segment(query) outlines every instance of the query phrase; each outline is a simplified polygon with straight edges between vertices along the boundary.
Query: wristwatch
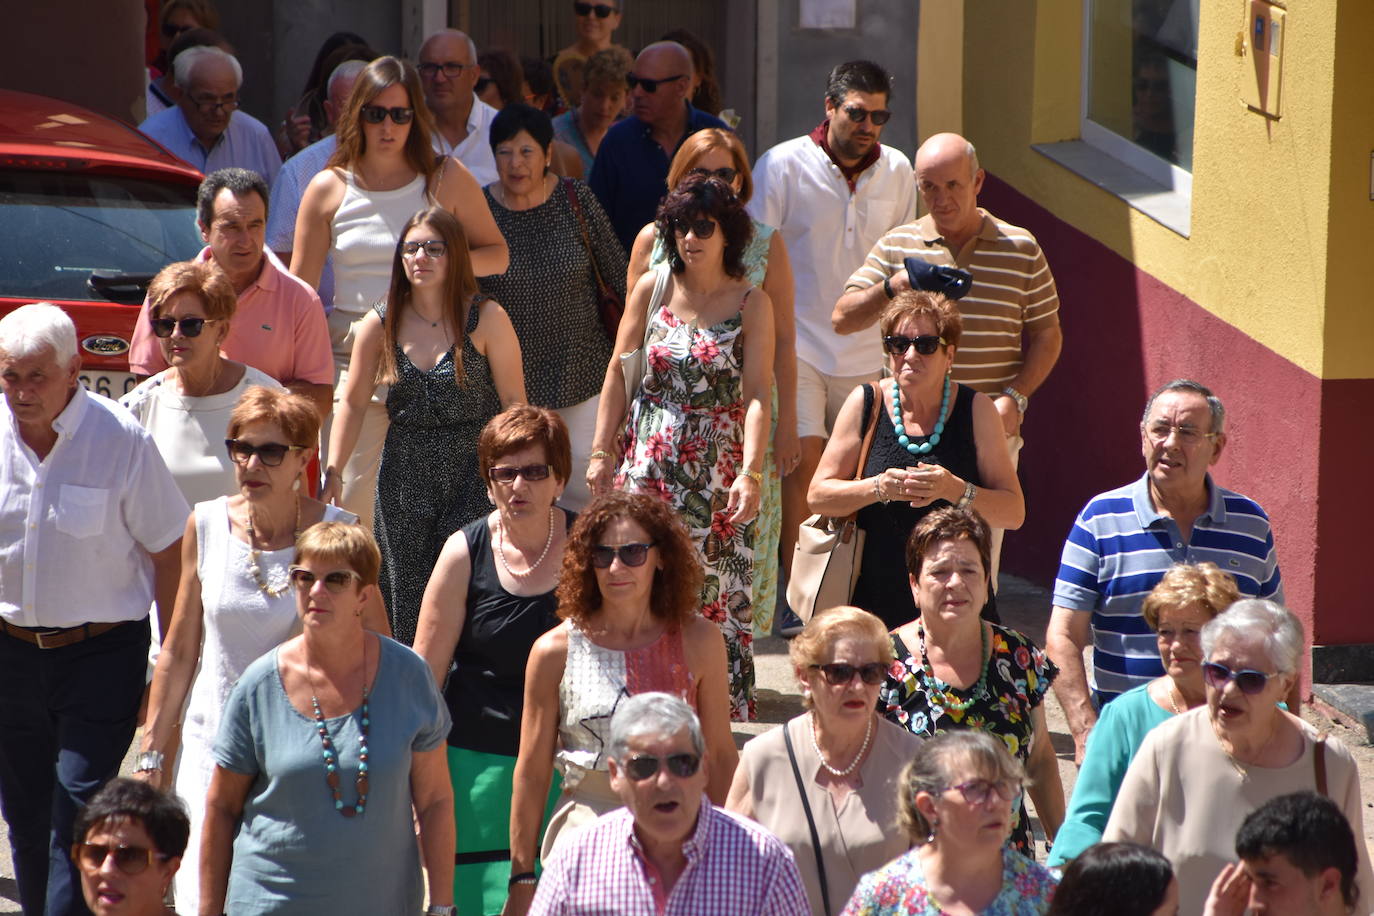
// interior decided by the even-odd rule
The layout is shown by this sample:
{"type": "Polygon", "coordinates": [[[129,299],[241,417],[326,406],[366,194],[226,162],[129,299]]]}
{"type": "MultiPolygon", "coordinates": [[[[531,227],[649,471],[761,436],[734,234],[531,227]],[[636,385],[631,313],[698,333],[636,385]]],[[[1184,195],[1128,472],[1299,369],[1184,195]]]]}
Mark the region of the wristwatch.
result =
{"type": "Polygon", "coordinates": [[[164,763],[164,754],[159,751],[151,750],[153,751],[143,751],[136,756],[134,770],[135,772],[146,771],[162,771],[164,763]]]}
{"type": "Polygon", "coordinates": [[[963,494],[957,504],[957,509],[964,509],[971,505],[975,498],[976,494],[976,487],[970,482],[966,482],[963,494]]]}
{"type": "Polygon", "coordinates": [[[455,905],[442,905],[432,904],[425,910],[425,916],[456,916],[457,910],[455,905]]]}
{"type": "Polygon", "coordinates": [[[1024,415],[1028,407],[1028,397],[1012,387],[1008,386],[1002,389],[1002,394],[1014,400],[1017,405],[1019,412],[1024,415]]]}

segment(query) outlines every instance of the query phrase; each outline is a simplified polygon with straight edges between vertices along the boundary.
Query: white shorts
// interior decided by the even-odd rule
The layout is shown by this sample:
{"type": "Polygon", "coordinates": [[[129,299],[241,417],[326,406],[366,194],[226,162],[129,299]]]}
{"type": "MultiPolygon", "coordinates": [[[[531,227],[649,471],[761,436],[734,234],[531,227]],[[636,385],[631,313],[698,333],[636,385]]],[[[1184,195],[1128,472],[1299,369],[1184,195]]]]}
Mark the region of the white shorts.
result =
{"type": "Polygon", "coordinates": [[[854,376],[827,375],[805,361],[797,359],[797,415],[798,435],[803,438],[808,437],[828,438],[838,412],[849,395],[858,385],[875,380],[880,376],[880,370],[854,376]]]}

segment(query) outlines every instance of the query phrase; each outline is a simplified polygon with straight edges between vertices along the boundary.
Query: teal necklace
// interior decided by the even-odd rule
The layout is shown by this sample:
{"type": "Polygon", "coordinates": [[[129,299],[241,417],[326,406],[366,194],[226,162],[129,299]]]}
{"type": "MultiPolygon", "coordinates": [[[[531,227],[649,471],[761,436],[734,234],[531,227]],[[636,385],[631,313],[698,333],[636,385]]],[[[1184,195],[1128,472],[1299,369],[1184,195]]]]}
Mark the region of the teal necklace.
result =
{"type": "Polygon", "coordinates": [[[937,700],[947,711],[964,712],[975,702],[985,695],[988,669],[990,661],[988,657],[987,627],[980,619],[980,659],[982,663],[982,670],[979,679],[968,692],[967,700],[960,700],[952,692],[953,688],[935,676],[927,655],[925,636],[922,623],[917,622],[917,635],[921,666],[921,676],[927,696],[932,700],[937,700]]]}
{"type": "Polygon", "coordinates": [[[951,388],[950,375],[946,374],[943,385],[942,401],[933,430],[924,442],[916,443],[906,434],[902,420],[899,385],[894,379],[892,402],[892,421],[898,443],[913,455],[924,455],[930,453],[939,442],[945,427],[945,416],[949,404],[951,388]]]}

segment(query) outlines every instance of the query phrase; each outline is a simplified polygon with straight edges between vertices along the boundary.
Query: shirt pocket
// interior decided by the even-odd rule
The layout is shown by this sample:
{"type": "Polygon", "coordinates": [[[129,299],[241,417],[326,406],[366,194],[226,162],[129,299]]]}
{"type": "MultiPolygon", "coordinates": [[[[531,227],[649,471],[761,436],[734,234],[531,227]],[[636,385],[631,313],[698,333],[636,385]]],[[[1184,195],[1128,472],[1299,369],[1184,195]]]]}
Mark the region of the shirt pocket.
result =
{"type": "Polygon", "coordinates": [[[108,490],[70,485],[61,485],[56,515],[56,526],[58,530],[74,538],[86,538],[102,534],[108,497],[108,490]]]}

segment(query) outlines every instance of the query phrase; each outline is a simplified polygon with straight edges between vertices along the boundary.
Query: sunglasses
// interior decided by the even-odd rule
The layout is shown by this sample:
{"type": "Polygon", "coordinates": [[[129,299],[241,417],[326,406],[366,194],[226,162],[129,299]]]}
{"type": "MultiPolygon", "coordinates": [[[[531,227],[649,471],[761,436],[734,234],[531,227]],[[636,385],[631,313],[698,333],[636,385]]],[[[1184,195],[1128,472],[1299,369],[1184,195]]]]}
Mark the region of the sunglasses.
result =
{"type": "Polygon", "coordinates": [[[447,248],[446,242],[439,240],[430,240],[426,241],[407,241],[402,243],[401,248],[402,255],[408,257],[415,257],[422,249],[429,258],[439,258],[445,256],[447,248]]]}
{"type": "Polygon", "coordinates": [[[650,549],[656,545],[653,543],[630,543],[619,546],[609,545],[594,545],[591,549],[591,558],[594,568],[604,569],[609,568],[617,555],[624,566],[631,567],[638,567],[645,564],[650,549]]]}
{"type": "Polygon", "coordinates": [[[704,218],[695,220],[677,219],[672,219],[672,229],[676,236],[685,236],[689,231],[694,233],[698,239],[708,239],[714,235],[716,228],[716,224],[714,220],[704,218]]]}
{"type": "Polygon", "coordinates": [[[1003,801],[1008,802],[1014,798],[1018,787],[1016,783],[1006,780],[975,779],[960,784],[943,787],[940,791],[958,790],[969,805],[981,805],[986,804],[994,793],[1003,801]]]}
{"type": "Polygon", "coordinates": [[[229,456],[234,463],[245,465],[256,455],[265,467],[279,467],[287,453],[296,450],[305,450],[305,446],[270,443],[255,445],[237,439],[229,438],[224,440],[229,456]]]}
{"type": "Polygon", "coordinates": [[[629,758],[623,762],[623,769],[630,779],[636,782],[644,781],[656,775],[663,765],[671,775],[681,778],[689,778],[699,770],[700,756],[690,753],[679,753],[663,757],[648,755],[637,755],[629,758]]]}
{"type": "Polygon", "coordinates": [[[830,685],[835,686],[848,685],[857,674],[866,685],[874,686],[883,683],[889,668],[881,663],[873,662],[858,666],[845,663],[813,664],[808,667],[814,670],[819,670],[830,685]]]}
{"type": "Polygon", "coordinates": [[[575,15],[582,17],[588,16],[594,13],[597,18],[601,19],[605,19],[617,11],[618,8],[604,4],[596,4],[580,2],[576,2],[573,4],[575,15]]]}
{"type": "MultiPolygon", "coordinates": [[[[323,579],[327,591],[331,594],[340,594],[348,587],[353,580],[357,580],[361,583],[361,575],[353,570],[344,569],[331,572],[325,575],[323,579]]],[[[299,566],[291,566],[288,572],[291,585],[302,592],[312,589],[319,577],[311,571],[299,566]]]]}
{"type": "Polygon", "coordinates": [[[532,464],[521,466],[494,466],[489,469],[488,474],[491,480],[501,483],[512,483],[517,477],[521,477],[530,482],[547,479],[550,475],[550,465],[546,464],[532,464]]]}
{"type": "Polygon", "coordinates": [[[414,118],[414,108],[396,106],[390,108],[373,105],[363,105],[359,113],[362,121],[374,125],[382,123],[389,114],[394,124],[403,125],[410,123],[414,118]]]}
{"type": "Polygon", "coordinates": [[[689,175],[697,175],[717,178],[728,184],[732,183],[740,173],[735,168],[729,167],[724,167],[713,170],[700,167],[696,167],[689,171],[689,175]]]}
{"type": "Polygon", "coordinates": [[[1201,666],[1204,680],[1206,684],[1218,690],[1222,690],[1228,681],[1234,681],[1238,689],[1246,695],[1256,695],[1263,691],[1271,675],[1252,669],[1233,670],[1223,664],[1208,662],[1201,666]]]}
{"type": "Polygon", "coordinates": [[[688,79],[687,75],[679,75],[666,78],[655,79],[640,77],[631,73],[626,75],[626,82],[630,91],[641,85],[645,92],[651,94],[655,93],[659,85],[681,80],[688,79]]]}
{"type": "Polygon", "coordinates": [[[938,348],[946,343],[943,337],[935,335],[922,335],[914,337],[910,337],[903,335],[890,335],[883,338],[883,345],[887,352],[894,356],[903,356],[910,347],[914,346],[918,354],[929,356],[934,354],[938,348]]]}
{"type": "Polygon", "coordinates": [[[206,323],[219,320],[201,317],[187,317],[182,319],[164,318],[150,318],[150,325],[156,337],[161,338],[169,338],[178,327],[183,337],[190,338],[199,337],[206,323]]]}
{"type": "Polygon", "coordinates": [[[890,120],[892,112],[888,110],[869,110],[856,106],[849,106],[842,109],[853,123],[862,124],[871,119],[874,126],[882,126],[890,120]]]}
{"type": "Polygon", "coordinates": [[[112,846],[105,844],[77,843],[72,846],[71,859],[81,867],[93,871],[100,869],[109,856],[113,856],[116,868],[125,875],[136,875],[143,872],[156,861],[168,861],[172,856],[160,853],[152,849],[138,846],[112,846]]]}

